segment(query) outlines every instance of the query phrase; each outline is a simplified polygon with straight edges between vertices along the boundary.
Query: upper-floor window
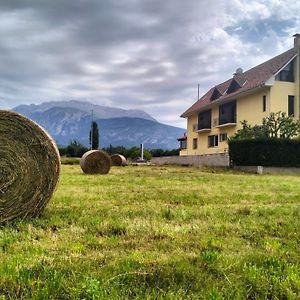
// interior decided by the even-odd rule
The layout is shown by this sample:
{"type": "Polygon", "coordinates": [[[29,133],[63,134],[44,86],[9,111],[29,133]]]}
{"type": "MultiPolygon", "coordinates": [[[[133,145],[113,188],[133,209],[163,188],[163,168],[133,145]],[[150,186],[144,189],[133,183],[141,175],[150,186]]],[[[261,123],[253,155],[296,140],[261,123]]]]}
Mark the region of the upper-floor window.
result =
{"type": "Polygon", "coordinates": [[[180,143],[180,149],[183,150],[187,149],[187,140],[181,140],[180,143]]]}
{"type": "Polygon", "coordinates": [[[206,110],[208,111],[201,112],[199,113],[198,118],[198,130],[204,129],[208,129],[211,128],[211,110],[206,110]]]}
{"type": "Polygon", "coordinates": [[[263,108],[263,112],[267,111],[266,110],[266,95],[264,95],[263,98],[262,106],[263,108]]]}
{"type": "Polygon", "coordinates": [[[290,116],[294,116],[295,105],[294,100],[294,96],[290,95],[288,97],[288,115],[290,116]]]}
{"type": "Polygon", "coordinates": [[[232,101],[225,104],[219,106],[219,125],[225,124],[228,123],[236,123],[236,101],[232,101]]]}
{"type": "Polygon", "coordinates": [[[219,88],[215,88],[210,99],[212,101],[217,99],[221,96],[222,96],[221,92],[217,89],[219,88]]]}
{"type": "Polygon", "coordinates": [[[193,149],[197,149],[198,147],[198,140],[199,139],[195,138],[193,140],[193,149]]]}
{"type": "Polygon", "coordinates": [[[241,88],[240,84],[234,79],[233,79],[230,84],[227,90],[227,94],[228,94],[232,93],[236,91],[240,88],[241,88]]]}
{"type": "Polygon", "coordinates": [[[275,76],[275,80],[281,81],[294,82],[294,69],[295,59],[292,61],[286,66],[275,76]]]}

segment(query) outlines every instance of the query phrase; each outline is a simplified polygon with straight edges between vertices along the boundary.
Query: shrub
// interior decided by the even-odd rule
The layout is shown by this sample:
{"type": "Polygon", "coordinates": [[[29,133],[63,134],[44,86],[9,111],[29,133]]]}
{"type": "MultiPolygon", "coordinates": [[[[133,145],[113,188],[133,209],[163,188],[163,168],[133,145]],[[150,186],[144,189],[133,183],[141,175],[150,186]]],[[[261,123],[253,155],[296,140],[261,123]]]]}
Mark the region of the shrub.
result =
{"type": "Polygon", "coordinates": [[[74,140],[65,148],[59,148],[59,151],[61,156],[74,157],[81,157],[84,153],[88,151],[88,148],[87,148],[75,140],[74,140]]]}
{"type": "MultiPolygon", "coordinates": [[[[140,148],[138,147],[133,147],[129,149],[128,148],[125,152],[125,156],[128,158],[131,158],[133,160],[138,160],[140,157],[140,148]]],[[[146,149],[144,149],[144,159],[146,160],[150,160],[152,157],[151,153],[146,149]]]]}
{"type": "Polygon", "coordinates": [[[150,149],[150,153],[151,153],[153,157],[172,156],[177,156],[179,155],[179,151],[181,150],[177,149],[167,150],[159,149],[152,149],[151,151],[150,149]]]}
{"type": "MultiPolygon", "coordinates": [[[[111,155],[114,154],[119,154],[123,155],[126,159],[134,160],[138,160],[140,157],[140,148],[138,147],[134,147],[128,148],[128,149],[122,146],[115,146],[110,145],[109,147],[105,148],[103,148],[103,150],[111,155]]],[[[145,149],[144,150],[144,158],[145,160],[149,160],[152,158],[152,154],[149,150],[145,149]]]]}
{"type": "Polygon", "coordinates": [[[276,113],[272,113],[267,117],[263,119],[263,124],[251,126],[245,121],[241,122],[242,126],[242,129],[238,130],[236,134],[228,140],[230,161],[234,164],[239,165],[254,165],[271,166],[300,167],[300,139],[291,139],[299,136],[300,124],[299,120],[295,120],[292,116],[288,116],[286,113],[280,112],[276,113]]]}
{"type": "Polygon", "coordinates": [[[267,166],[290,167],[300,167],[300,140],[273,138],[262,138],[260,139],[232,139],[228,141],[229,147],[229,154],[231,162],[236,165],[256,165],[267,166]]]}

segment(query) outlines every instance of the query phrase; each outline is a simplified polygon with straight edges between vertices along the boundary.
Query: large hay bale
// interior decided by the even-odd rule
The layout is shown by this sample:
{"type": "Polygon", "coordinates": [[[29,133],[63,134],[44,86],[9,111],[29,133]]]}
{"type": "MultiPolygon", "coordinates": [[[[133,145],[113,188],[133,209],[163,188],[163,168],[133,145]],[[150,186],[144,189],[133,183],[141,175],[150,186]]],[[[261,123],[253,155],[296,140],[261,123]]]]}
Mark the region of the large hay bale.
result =
{"type": "Polygon", "coordinates": [[[8,111],[0,110],[0,224],[10,221],[17,218],[27,218],[36,217],[40,215],[49,201],[56,187],[59,178],[60,168],[60,158],[58,150],[54,142],[44,129],[29,119],[19,114],[8,111]]]}
{"type": "Polygon", "coordinates": [[[127,161],[125,157],[123,155],[117,154],[113,154],[111,157],[113,167],[114,166],[125,166],[127,165],[127,161]]]}
{"type": "Polygon", "coordinates": [[[90,150],[83,155],[80,161],[80,165],[84,173],[89,174],[107,174],[109,171],[111,167],[111,161],[110,157],[106,152],[99,150],[90,150]]]}

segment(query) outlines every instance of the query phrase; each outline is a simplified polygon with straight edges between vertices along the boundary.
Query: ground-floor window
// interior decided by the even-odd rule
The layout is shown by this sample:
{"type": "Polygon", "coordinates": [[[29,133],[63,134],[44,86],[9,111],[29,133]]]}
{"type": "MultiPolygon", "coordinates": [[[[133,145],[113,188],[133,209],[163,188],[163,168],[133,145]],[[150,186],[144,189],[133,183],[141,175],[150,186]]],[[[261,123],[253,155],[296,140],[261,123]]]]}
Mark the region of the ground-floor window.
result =
{"type": "Polygon", "coordinates": [[[208,136],[208,145],[209,149],[211,147],[217,147],[218,145],[218,135],[212,135],[208,136]]]}
{"type": "Polygon", "coordinates": [[[198,140],[199,139],[195,138],[193,140],[193,149],[197,149],[198,147],[198,140]]]}
{"type": "Polygon", "coordinates": [[[221,133],[219,138],[220,140],[220,142],[226,141],[227,139],[227,133],[221,133]]]}

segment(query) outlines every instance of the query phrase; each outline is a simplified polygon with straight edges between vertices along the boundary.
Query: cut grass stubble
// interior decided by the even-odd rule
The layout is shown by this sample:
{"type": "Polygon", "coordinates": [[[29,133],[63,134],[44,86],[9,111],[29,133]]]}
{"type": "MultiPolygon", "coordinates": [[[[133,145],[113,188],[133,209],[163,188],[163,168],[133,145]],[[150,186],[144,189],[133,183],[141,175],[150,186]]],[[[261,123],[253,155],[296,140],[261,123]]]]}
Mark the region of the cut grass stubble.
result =
{"type": "Polygon", "coordinates": [[[271,299],[298,299],[300,294],[300,233],[300,210],[299,206],[300,180],[298,176],[270,175],[257,176],[227,171],[214,171],[206,169],[179,167],[142,167],[112,168],[108,176],[83,175],[77,165],[64,165],[60,186],[43,217],[36,220],[19,222],[0,230],[0,294],[5,298],[58,299],[109,299],[124,298],[155,299],[159,298],[176,299],[271,299]]]}

